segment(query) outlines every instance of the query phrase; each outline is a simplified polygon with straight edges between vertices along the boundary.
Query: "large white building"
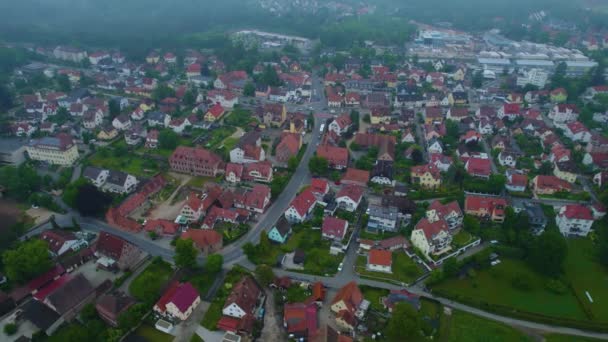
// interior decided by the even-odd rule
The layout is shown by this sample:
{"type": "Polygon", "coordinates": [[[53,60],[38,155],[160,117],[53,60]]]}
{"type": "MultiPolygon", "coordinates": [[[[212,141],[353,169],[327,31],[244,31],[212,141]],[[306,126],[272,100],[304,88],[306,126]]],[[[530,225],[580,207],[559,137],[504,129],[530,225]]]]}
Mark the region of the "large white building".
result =
{"type": "Polygon", "coordinates": [[[41,161],[56,165],[71,166],[79,157],[78,149],[71,136],[66,134],[60,134],[54,137],[46,137],[32,140],[26,148],[27,153],[32,160],[41,161]]]}
{"type": "Polygon", "coordinates": [[[528,84],[534,85],[539,88],[543,88],[545,86],[549,76],[548,72],[543,70],[534,68],[526,72],[521,76],[517,76],[517,86],[524,87],[528,84]]]}
{"type": "Polygon", "coordinates": [[[561,208],[557,216],[556,221],[558,227],[564,236],[587,236],[594,221],[592,212],[588,207],[578,204],[569,204],[561,208]]]}

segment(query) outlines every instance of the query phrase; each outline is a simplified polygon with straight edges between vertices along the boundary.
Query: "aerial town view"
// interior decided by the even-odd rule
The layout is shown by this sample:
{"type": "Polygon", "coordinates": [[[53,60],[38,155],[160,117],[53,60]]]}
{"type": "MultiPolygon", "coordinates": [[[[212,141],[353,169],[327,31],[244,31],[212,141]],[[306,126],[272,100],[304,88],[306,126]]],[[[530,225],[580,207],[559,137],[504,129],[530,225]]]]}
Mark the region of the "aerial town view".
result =
{"type": "Polygon", "coordinates": [[[451,0],[352,0],[318,1],[263,0],[187,1],[3,0],[0,6],[0,341],[43,342],[246,342],[250,341],[373,342],[439,341],[452,342],[592,342],[608,338],[608,0],[451,0]]]}

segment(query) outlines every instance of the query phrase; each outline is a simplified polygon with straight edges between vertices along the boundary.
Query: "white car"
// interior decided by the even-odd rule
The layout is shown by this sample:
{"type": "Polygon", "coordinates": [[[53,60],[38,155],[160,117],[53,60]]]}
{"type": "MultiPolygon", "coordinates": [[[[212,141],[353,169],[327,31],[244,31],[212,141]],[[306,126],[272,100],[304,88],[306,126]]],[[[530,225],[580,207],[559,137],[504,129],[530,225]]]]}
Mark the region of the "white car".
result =
{"type": "Polygon", "coordinates": [[[341,262],[338,267],[338,272],[341,272],[343,269],[343,262],[341,262]]]}
{"type": "Polygon", "coordinates": [[[495,260],[491,262],[491,266],[495,266],[501,263],[501,261],[499,260],[495,260]]]}

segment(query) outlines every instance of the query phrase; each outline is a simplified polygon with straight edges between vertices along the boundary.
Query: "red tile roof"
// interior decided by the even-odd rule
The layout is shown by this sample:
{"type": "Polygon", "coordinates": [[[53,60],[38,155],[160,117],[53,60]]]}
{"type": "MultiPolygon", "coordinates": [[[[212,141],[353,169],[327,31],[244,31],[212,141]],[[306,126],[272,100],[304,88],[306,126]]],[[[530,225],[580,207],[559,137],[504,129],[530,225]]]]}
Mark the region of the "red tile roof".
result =
{"type": "Polygon", "coordinates": [[[53,253],[58,254],[62,246],[68,241],[73,240],[77,240],[74,234],[70,232],[54,229],[56,230],[48,230],[43,232],[40,236],[40,238],[48,243],[48,247],[53,253]]]}
{"type": "Polygon", "coordinates": [[[65,273],[65,270],[63,266],[57,263],[53,268],[41,275],[30,281],[27,286],[31,292],[37,290],[48,283],[52,281],[57,277],[65,273]]]}
{"type": "Polygon", "coordinates": [[[370,172],[365,170],[361,170],[352,168],[348,168],[345,174],[342,178],[342,182],[346,184],[350,183],[365,186],[369,180],[370,176],[370,172]]]}
{"type": "Polygon", "coordinates": [[[234,286],[230,294],[226,300],[224,305],[224,309],[233,303],[235,303],[240,308],[247,313],[251,314],[257,303],[257,301],[262,291],[262,290],[259,286],[251,276],[245,276],[236,284],[234,286]]]}
{"type": "Polygon", "coordinates": [[[317,155],[328,160],[330,166],[341,167],[346,167],[348,164],[348,149],[339,147],[335,147],[328,145],[322,145],[317,148],[317,155]]]}
{"type": "Polygon", "coordinates": [[[316,205],[316,199],[314,195],[310,189],[306,189],[296,196],[289,207],[293,207],[297,211],[300,216],[305,216],[308,212],[312,206],[316,205]]]}
{"type": "Polygon", "coordinates": [[[472,157],[468,159],[468,160],[465,166],[468,173],[472,175],[479,176],[488,176],[492,174],[491,162],[490,159],[484,158],[480,158],[472,157]]]}
{"type": "Polygon", "coordinates": [[[199,297],[199,293],[193,286],[190,282],[186,282],[179,285],[177,289],[170,298],[169,303],[173,303],[180,311],[180,312],[185,313],[193,304],[199,297]]]}
{"type": "Polygon", "coordinates": [[[217,103],[210,108],[209,109],[207,113],[210,114],[216,118],[216,119],[220,117],[225,111],[225,109],[218,103],[217,103]]]}
{"type": "Polygon", "coordinates": [[[363,300],[363,295],[358,287],[356,282],[351,281],[340,289],[336,295],[333,299],[331,303],[332,305],[343,300],[349,312],[354,313],[359,306],[363,300]]]}
{"type": "Polygon", "coordinates": [[[323,221],[322,228],[322,234],[331,236],[342,239],[345,236],[348,223],[347,221],[338,218],[332,217],[325,217],[323,221]]]}
{"type": "Polygon", "coordinates": [[[423,231],[427,240],[430,241],[438,234],[442,231],[448,232],[449,230],[448,226],[446,221],[442,219],[432,222],[427,218],[423,218],[416,224],[415,229],[419,229],[423,231]]]}
{"type": "Polygon", "coordinates": [[[153,231],[156,232],[160,232],[166,235],[174,235],[177,231],[179,226],[172,221],[163,219],[152,219],[148,220],[144,226],[144,230],[149,232],[153,231]]]}
{"type": "Polygon", "coordinates": [[[337,193],[336,198],[344,197],[348,197],[355,202],[359,202],[362,199],[364,191],[364,188],[361,187],[356,185],[352,185],[348,184],[348,185],[343,186],[341,190],[337,193]]]}
{"type": "Polygon", "coordinates": [[[313,178],[311,182],[311,189],[313,193],[326,194],[329,189],[329,185],[327,181],[323,179],[319,178],[313,178]]]}
{"type": "Polygon", "coordinates": [[[205,229],[190,229],[182,234],[180,238],[184,239],[188,239],[188,238],[192,239],[195,244],[200,248],[205,248],[222,242],[222,235],[217,232],[213,230],[205,229]]]}
{"type": "Polygon", "coordinates": [[[374,265],[387,266],[391,266],[392,264],[392,252],[385,250],[375,249],[373,249],[369,251],[368,258],[368,264],[374,265]]]}
{"type": "Polygon", "coordinates": [[[306,336],[312,336],[317,329],[317,308],[316,304],[293,303],[284,305],[284,322],[287,326],[287,332],[289,333],[302,334],[306,336]]]}
{"type": "Polygon", "coordinates": [[[560,209],[559,215],[570,219],[589,220],[593,220],[593,216],[592,212],[588,207],[578,204],[568,204],[560,209]]]}

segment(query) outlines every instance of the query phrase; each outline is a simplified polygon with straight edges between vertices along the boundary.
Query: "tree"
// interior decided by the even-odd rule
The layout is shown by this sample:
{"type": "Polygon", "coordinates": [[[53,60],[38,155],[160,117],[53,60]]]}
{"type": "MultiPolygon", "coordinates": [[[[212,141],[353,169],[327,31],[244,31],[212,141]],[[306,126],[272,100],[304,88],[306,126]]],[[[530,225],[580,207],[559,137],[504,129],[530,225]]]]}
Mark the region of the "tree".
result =
{"type": "Polygon", "coordinates": [[[288,168],[290,172],[294,172],[297,168],[299,164],[299,163],[298,159],[294,156],[293,156],[289,158],[288,163],[288,168]]]}
{"type": "Polygon", "coordinates": [[[11,108],[12,108],[14,102],[12,93],[9,89],[9,88],[4,85],[0,85],[0,111],[6,111],[11,108]]]}
{"type": "Polygon", "coordinates": [[[67,109],[63,107],[59,107],[56,114],[52,116],[48,117],[50,121],[55,123],[58,125],[62,125],[68,121],[69,121],[71,116],[67,109]]]}
{"type": "Polygon", "coordinates": [[[182,100],[185,105],[191,107],[195,105],[197,97],[197,95],[195,91],[191,89],[190,89],[185,92],[185,93],[182,100]]]}
{"type": "Polygon", "coordinates": [[[17,325],[13,323],[9,323],[5,325],[3,329],[5,334],[8,336],[10,336],[14,335],[17,331],[17,325]]]}
{"type": "Polygon", "coordinates": [[[275,87],[277,86],[281,86],[282,82],[277,73],[275,69],[271,65],[267,65],[264,69],[263,73],[260,76],[260,83],[263,84],[275,87]]]}
{"type": "Polygon", "coordinates": [[[476,71],[473,76],[472,82],[472,86],[477,89],[481,88],[483,84],[483,72],[481,71],[476,71]]]}
{"type": "Polygon", "coordinates": [[[222,269],[223,263],[223,256],[219,254],[212,254],[207,257],[207,258],[205,266],[205,270],[210,273],[215,274],[219,273],[222,269]]]}
{"type": "Polygon", "coordinates": [[[93,185],[87,182],[78,188],[75,200],[75,209],[83,216],[99,216],[104,214],[112,202],[112,196],[101,191],[93,185]]]}
{"type": "Polygon", "coordinates": [[[567,254],[567,244],[564,237],[555,229],[549,229],[547,228],[532,244],[527,256],[527,260],[531,267],[540,273],[552,277],[558,277],[562,272],[562,267],[567,254]]]}
{"type": "Polygon", "coordinates": [[[423,322],[417,311],[408,303],[400,302],[395,305],[386,329],[386,336],[388,341],[393,342],[399,342],[420,336],[422,330],[423,322]]]}
{"type": "Polygon", "coordinates": [[[190,269],[194,268],[197,264],[196,257],[197,259],[198,251],[196,247],[195,247],[192,239],[179,239],[176,243],[174,260],[177,267],[190,269]]]}
{"type": "Polygon", "coordinates": [[[47,242],[43,240],[35,239],[23,243],[15,249],[4,252],[2,259],[8,278],[19,283],[23,283],[41,274],[50,269],[52,265],[47,242]]]}
{"type": "Polygon", "coordinates": [[[262,286],[265,286],[271,283],[272,283],[275,278],[275,275],[271,267],[263,264],[264,265],[258,265],[255,270],[255,275],[257,279],[262,286]]]}
{"type": "Polygon", "coordinates": [[[423,156],[422,152],[419,148],[415,148],[412,152],[411,157],[414,164],[418,165],[422,163],[423,161],[423,156]]]}
{"type": "Polygon", "coordinates": [[[448,277],[453,277],[457,275],[459,271],[460,268],[457,259],[453,257],[444,261],[443,266],[443,270],[444,274],[448,277]]]}
{"type": "Polygon", "coordinates": [[[244,96],[253,97],[255,96],[255,89],[256,91],[255,85],[251,82],[247,82],[244,87],[243,90],[243,94],[244,96]]]}
{"type": "Polygon", "coordinates": [[[164,85],[160,85],[153,91],[152,96],[152,98],[157,101],[170,97],[175,97],[175,90],[163,84],[164,85]]]}
{"type": "Polygon", "coordinates": [[[173,131],[169,129],[164,129],[159,132],[158,142],[161,149],[173,150],[178,146],[179,140],[179,136],[173,131]]]}
{"type": "Polygon", "coordinates": [[[114,119],[116,116],[120,115],[121,109],[120,107],[120,103],[115,99],[110,99],[108,103],[108,108],[110,116],[110,120],[114,119]]]}
{"type": "Polygon", "coordinates": [[[316,176],[324,175],[328,170],[329,165],[327,159],[318,156],[314,156],[310,159],[309,164],[309,169],[312,174],[316,176]]]}
{"type": "Polygon", "coordinates": [[[56,76],[56,80],[59,90],[63,92],[67,92],[71,91],[71,84],[69,79],[67,75],[63,74],[61,74],[56,76]]]}

